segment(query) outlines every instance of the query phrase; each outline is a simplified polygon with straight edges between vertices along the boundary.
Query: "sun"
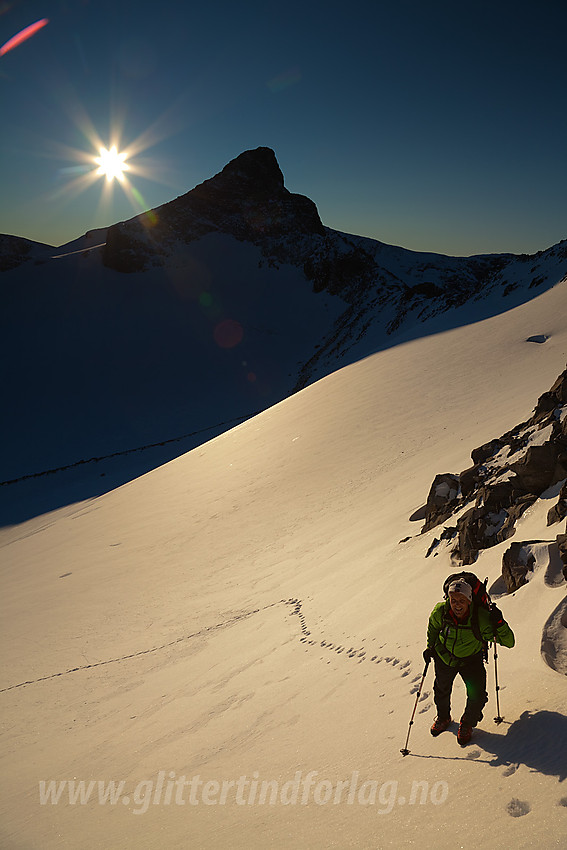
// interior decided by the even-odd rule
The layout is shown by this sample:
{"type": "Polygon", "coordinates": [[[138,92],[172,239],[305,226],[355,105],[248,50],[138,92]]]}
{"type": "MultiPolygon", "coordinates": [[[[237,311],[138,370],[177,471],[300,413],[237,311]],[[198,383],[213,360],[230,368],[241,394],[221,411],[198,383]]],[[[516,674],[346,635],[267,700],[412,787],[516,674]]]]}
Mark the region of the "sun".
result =
{"type": "Polygon", "coordinates": [[[129,166],[126,163],[127,154],[125,152],[119,153],[115,144],[108,150],[101,146],[99,150],[101,156],[94,158],[99,167],[96,174],[106,176],[107,181],[110,182],[116,178],[120,183],[125,179],[123,172],[129,170],[129,166]]]}

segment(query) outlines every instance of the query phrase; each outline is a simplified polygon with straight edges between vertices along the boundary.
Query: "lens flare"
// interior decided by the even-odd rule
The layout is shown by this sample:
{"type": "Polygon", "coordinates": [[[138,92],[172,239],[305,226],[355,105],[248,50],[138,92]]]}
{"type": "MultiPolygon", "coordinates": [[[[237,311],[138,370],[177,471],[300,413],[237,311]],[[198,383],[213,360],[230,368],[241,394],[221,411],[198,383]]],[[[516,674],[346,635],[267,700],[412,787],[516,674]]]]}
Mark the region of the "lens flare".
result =
{"type": "Polygon", "coordinates": [[[0,57],[4,55],[30,38],[46,25],[50,22],[48,19],[44,18],[25,28],[7,41],[0,49],[0,57]]]}
{"type": "Polygon", "coordinates": [[[226,349],[234,348],[241,342],[244,336],[244,330],[242,326],[237,320],[227,319],[218,324],[214,329],[214,337],[215,341],[219,347],[226,349]]]}

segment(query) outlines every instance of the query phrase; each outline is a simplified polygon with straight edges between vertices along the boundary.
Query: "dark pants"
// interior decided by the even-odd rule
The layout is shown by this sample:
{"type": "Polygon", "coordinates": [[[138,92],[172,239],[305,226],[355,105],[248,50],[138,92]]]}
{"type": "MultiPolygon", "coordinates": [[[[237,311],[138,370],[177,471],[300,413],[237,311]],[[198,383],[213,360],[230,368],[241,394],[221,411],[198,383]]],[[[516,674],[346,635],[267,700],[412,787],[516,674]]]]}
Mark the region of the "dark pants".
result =
{"type": "Polygon", "coordinates": [[[438,656],[434,655],[435,670],[434,697],[438,719],[446,719],[450,716],[451,702],[451,694],[454,680],[459,673],[465,684],[467,696],[467,700],[464,712],[460,722],[470,726],[475,726],[482,718],[482,710],[488,699],[488,695],[486,691],[486,672],[481,652],[466,660],[462,666],[456,667],[451,667],[444,663],[438,656]]]}

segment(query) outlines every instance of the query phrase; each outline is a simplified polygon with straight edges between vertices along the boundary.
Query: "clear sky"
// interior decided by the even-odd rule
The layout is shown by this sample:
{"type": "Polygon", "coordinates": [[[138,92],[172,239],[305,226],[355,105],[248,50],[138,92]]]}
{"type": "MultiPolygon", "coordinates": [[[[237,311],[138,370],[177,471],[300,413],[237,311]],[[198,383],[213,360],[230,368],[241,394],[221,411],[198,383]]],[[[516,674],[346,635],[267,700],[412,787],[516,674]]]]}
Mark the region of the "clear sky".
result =
{"type": "Polygon", "coordinates": [[[413,249],[460,255],[485,252],[535,252],[567,237],[567,64],[566,60],[567,4],[564,0],[489,0],[323,0],[251,0],[192,3],[188,0],[0,0],[0,47],[31,23],[49,21],[0,57],[0,231],[60,246],[96,226],[106,226],[173,199],[217,172],[243,150],[265,145],[274,148],[288,188],[314,199],[325,225],[413,249]],[[100,144],[130,154],[124,183],[94,177],[100,144]]]}

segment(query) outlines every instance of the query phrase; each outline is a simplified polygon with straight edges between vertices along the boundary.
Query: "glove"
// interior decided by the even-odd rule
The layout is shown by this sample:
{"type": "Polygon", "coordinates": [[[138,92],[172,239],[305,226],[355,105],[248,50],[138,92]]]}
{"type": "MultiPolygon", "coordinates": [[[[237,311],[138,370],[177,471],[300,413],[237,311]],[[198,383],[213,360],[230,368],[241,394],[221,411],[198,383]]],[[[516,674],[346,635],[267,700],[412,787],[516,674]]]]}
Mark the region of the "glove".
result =
{"type": "Polygon", "coordinates": [[[432,659],[433,655],[433,651],[430,647],[426,647],[426,648],[423,652],[423,657],[426,664],[428,664],[432,659]]]}
{"type": "Polygon", "coordinates": [[[502,625],[504,621],[502,612],[500,610],[497,606],[493,604],[489,611],[489,616],[491,624],[494,628],[496,628],[502,625]]]}

